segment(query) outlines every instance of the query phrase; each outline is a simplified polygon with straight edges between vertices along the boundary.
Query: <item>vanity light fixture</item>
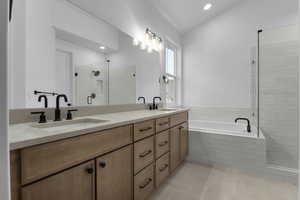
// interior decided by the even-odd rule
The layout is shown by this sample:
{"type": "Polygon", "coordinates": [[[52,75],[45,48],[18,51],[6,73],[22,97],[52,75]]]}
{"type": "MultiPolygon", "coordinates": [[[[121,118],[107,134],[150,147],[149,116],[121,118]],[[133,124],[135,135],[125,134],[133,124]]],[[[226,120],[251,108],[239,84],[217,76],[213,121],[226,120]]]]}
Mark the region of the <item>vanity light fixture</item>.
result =
{"type": "Polygon", "coordinates": [[[147,50],[148,53],[152,53],[154,49],[156,51],[161,51],[163,48],[163,43],[162,38],[157,35],[157,34],[153,32],[148,28],[147,28],[144,35],[144,40],[142,41],[140,41],[135,38],[133,40],[133,45],[136,46],[140,45],[140,47],[143,51],[144,50],[148,49],[147,50]]]}
{"type": "Polygon", "coordinates": [[[212,8],[212,4],[211,3],[207,3],[203,8],[203,10],[207,11],[211,9],[212,8]]]}

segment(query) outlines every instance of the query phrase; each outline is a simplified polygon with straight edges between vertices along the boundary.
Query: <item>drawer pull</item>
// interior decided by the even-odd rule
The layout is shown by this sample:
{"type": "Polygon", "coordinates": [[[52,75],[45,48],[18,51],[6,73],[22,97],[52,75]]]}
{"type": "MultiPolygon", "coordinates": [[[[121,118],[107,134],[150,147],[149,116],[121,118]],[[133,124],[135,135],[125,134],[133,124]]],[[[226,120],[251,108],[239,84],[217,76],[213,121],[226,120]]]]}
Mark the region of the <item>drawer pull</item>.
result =
{"type": "Polygon", "coordinates": [[[161,169],[160,167],[159,171],[162,172],[168,168],[168,164],[165,164],[161,169]]]}
{"type": "Polygon", "coordinates": [[[164,142],[159,143],[159,147],[162,147],[168,144],[168,141],[164,141],[164,142]]]}
{"type": "Polygon", "coordinates": [[[148,128],[140,129],[139,130],[140,132],[144,132],[152,129],[152,127],[146,127],[148,128]]]}
{"type": "Polygon", "coordinates": [[[163,122],[159,123],[159,126],[163,126],[169,124],[169,122],[163,122]]]}
{"type": "Polygon", "coordinates": [[[88,174],[93,174],[94,173],[94,169],[92,168],[87,168],[86,171],[88,174]]]}
{"type": "Polygon", "coordinates": [[[152,182],[152,178],[148,178],[145,182],[145,183],[139,186],[140,189],[144,189],[145,188],[152,182]]]}
{"type": "Polygon", "coordinates": [[[149,151],[146,151],[138,156],[141,158],[143,158],[152,153],[152,150],[147,150],[149,151]]]}

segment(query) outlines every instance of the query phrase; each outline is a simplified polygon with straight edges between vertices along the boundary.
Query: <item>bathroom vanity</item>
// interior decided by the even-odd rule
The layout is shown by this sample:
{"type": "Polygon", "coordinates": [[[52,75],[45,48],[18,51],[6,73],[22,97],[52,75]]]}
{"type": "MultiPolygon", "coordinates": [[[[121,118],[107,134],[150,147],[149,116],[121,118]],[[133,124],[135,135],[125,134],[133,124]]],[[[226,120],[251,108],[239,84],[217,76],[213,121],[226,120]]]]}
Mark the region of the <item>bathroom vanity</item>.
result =
{"type": "MultiPolygon", "coordinates": [[[[11,172],[12,200],[64,200],[68,199],[77,200],[138,200],[147,199],[176,169],[185,159],[188,152],[188,109],[180,109],[175,111],[138,111],[104,114],[98,116],[108,121],[101,124],[74,130],[61,134],[57,133],[43,137],[33,138],[19,139],[11,144],[11,172]]],[[[17,128],[23,127],[25,130],[32,131],[38,128],[28,128],[29,124],[17,126],[11,130],[16,132],[17,128]]],[[[16,133],[13,138],[16,139],[16,133]]]]}

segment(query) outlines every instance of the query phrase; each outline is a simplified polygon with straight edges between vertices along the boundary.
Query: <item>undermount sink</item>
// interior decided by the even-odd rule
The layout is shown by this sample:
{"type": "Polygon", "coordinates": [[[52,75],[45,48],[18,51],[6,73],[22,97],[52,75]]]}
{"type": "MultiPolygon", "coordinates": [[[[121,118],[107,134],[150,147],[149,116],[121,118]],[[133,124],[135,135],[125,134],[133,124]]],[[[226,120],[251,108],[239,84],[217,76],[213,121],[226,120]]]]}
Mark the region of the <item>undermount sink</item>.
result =
{"type": "Polygon", "coordinates": [[[162,111],[176,111],[178,109],[174,108],[163,108],[158,110],[162,111]]]}
{"type": "Polygon", "coordinates": [[[84,119],[79,119],[66,121],[52,122],[47,123],[43,124],[36,124],[31,126],[34,128],[36,128],[51,132],[54,131],[62,131],[68,129],[80,128],[84,128],[88,126],[106,122],[109,120],[102,120],[87,118],[82,118],[84,119]]]}

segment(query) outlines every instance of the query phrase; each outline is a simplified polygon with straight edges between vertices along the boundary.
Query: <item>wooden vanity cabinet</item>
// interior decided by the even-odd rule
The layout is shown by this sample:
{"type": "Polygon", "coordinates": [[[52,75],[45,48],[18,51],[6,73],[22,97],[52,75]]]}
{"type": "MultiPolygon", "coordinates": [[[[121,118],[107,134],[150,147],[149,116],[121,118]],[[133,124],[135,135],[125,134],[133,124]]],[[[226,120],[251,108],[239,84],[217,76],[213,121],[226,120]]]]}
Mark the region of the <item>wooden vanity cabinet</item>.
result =
{"type": "Polygon", "coordinates": [[[126,200],[133,200],[133,190],[132,192],[133,184],[133,159],[132,153],[133,147],[131,145],[111,153],[103,156],[97,159],[96,163],[97,175],[97,200],[115,200],[119,199],[126,200]]]}
{"type": "Polygon", "coordinates": [[[188,142],[189,144],[188,137],[188,124],[189,123],[185,122],[183,123],[172,128],[171,127],[170,134],[170,168],[172,173],[178,166],[179,166],[182,161],[184,161],[188,153],[188,149],[189,147],[188,142]]]}
{"type": "Polygon", "coordinates": [[[188,134],[188,123],[186,122],[187,123],[183,123],[180,127],[180,152],[181,156],[180,154],[181,162],[182,160],[183,162],[188,154],[188,145],[189,143],[188,139],[189,141],[188,134]]]}
{"type": "Polygon", "coordinates": [[[154,172],[155,174],[154,166],[152,163],[151,165],[147,167],[134,177],[134,200],[146,200],[151,194],[154,190],[155,186],[154,181],[154,172]]]}
{"type": "Polygon", "coordinates": [[[170,168],[171,172],[175,170],[180,164],[181,160],[181,156],[180,141],[181,141],[180,134],[181,131],[179,126],[175,126],[177,127],[171,128],[170,133],[170,168]]]}
{"type": "Polygon", "coordinates": [[[132,126],[125,126],[102,131],[84,135],[66,139],[44,144],[30,147],[20,150],[21,156],[21,169],[22,185],[27,184],[61,171],[65,169],[76,165],[88,160],[94,159],[97,157],[132,143],[132,126]]]}
{"type": "Polygon", "coordinates": [[[94,200],[94,195],[95,165],[93,160],[89,162],[85,163],[76,167],[69,169],[58,174],[29,185],[22,188],[22,200],[64,200],[68,199],[77,200],[94,200]]]}
{"type": "Polygon", "coordinates": [[[11,152],[11,170],[12,200],[65,200],[69,199],[76,200],[146,200],[156,188],[160,186],[169,176],[185,159],[188,153],[188,112],[183,112],[178,114],[156,119],[88,134],[71,138],[34,146],[11,152]]]}

